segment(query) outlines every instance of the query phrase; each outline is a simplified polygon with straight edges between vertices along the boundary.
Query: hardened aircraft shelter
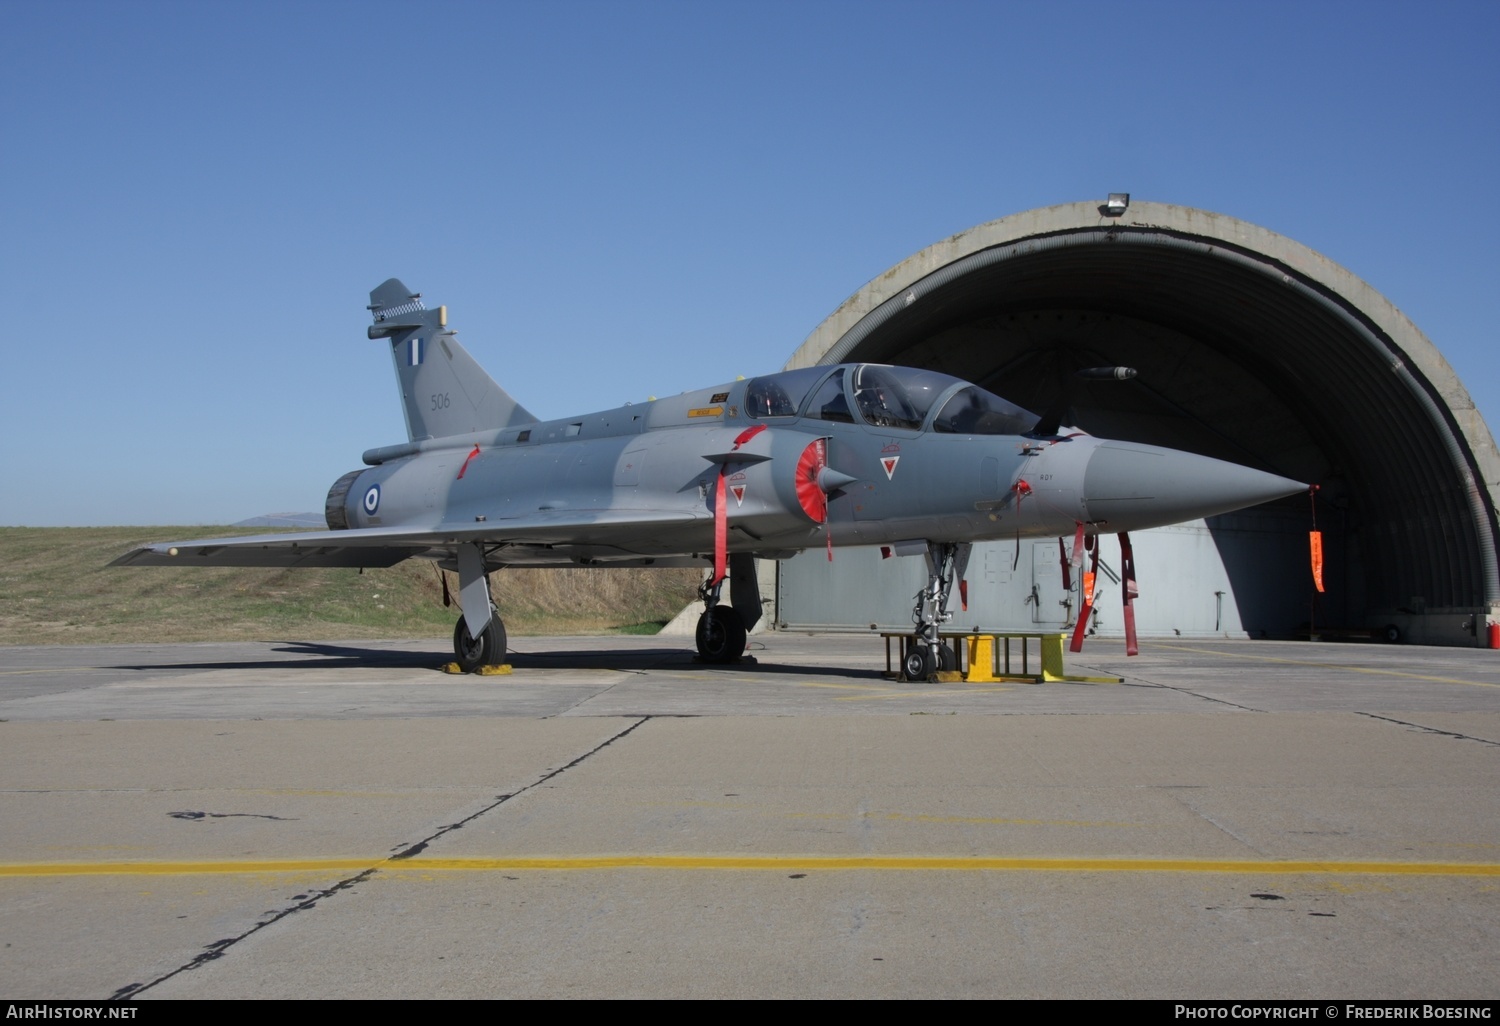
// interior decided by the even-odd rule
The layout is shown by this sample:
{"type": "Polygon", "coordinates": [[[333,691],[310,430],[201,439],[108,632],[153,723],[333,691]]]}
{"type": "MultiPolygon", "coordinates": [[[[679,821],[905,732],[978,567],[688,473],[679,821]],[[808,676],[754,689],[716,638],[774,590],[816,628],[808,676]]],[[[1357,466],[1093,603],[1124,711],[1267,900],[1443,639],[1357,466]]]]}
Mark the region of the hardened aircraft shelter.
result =
{"type": "MultiPolygon", "coordinates": [[[[930,368],[968,379],[1031,410],[1046,409],[1069,387],[1070,423],[1091,433],[1188,450],[1320,485],[1314,502],[1306,496],[1133,537],[1141,594],[1136,606],[1141,633],[1149,635],[1287,637],[1310,631],[1369,630],[1412,642],[1484,645],[1489,621],[1500,616],[1495,495],[1500,469],[1493,438],[1453,370],[1430,340],[1388,300],[1349,271],[1291,239],[1231,217],[1176,205],[1116,200],[1053,206],[991,221],[926,248],[866,284],[817,327],[787,363],[788,369],[858,360],[930,368]],[[1074,380],[1072,370],[1126,365],[1140,372],[1132,381],[1074,380]],[[1322,531],[1325,593],[1313,589],[1308,532],[1322,531]]],[[[809,630],[904,630],[910,626],[909,603],[926,578],[922,558],[882,559],[875,549],[837,550],[831,567],[817,550],[780,564],[776,625],[809,630]]],[[[968,611],[956,611],[953,629],[1014,630],[1062,629],[1078,607],[1078,580],[1065,591],[1057,541],[1024,540],[977,545],[968,570],[968,611]]],[[[1096,630],[1106,636],[1121,632],[1117,540],[1105,534],[1096,630]]]]}

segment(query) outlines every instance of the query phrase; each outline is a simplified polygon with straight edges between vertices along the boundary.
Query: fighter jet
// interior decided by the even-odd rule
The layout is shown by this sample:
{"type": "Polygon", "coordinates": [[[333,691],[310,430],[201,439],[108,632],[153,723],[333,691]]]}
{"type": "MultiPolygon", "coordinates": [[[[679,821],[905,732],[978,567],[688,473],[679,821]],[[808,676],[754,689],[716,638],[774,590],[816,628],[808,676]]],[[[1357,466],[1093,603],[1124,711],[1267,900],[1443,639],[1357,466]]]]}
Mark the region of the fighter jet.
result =
{"type": "Polygon", "coordinates": [[[507,632],[493,605],[489,574],[507,566],[696,566],[706,569],[696,647],[706,663],[736,662],[761,612],[755,561],[850,545],[880,545],[889,554],[926,556],[929,581],[914,610],[914,636],[903,662],[908,679],[929,679],[951,657],[938,636],[974,542],[1025,537],[1073,537],[1075,564],[1101,533],[1119,533],[1128,557],[1128,532],[1215,515],[1306,490],[1300,482],[1198,455],[1066,430],[1054,414],[1039,417],[969,382],[936,371],[870,364],[815,366],[721,384],[662,399],[579,416],[540,421],[493,380],[459,343],[443,306],[431,309],[398,279],[389,279],[371,292],[369,338],[388,345],[400,387],[409,440],[365,451],[362,468],[339,477],[326,496],[327,531],[182,541],[139,547],[110,565],[321,567],[382,567],[419,557],[457,574],[461,612],[454,633],[455,661],[467,672],[504,662],[507,632]]]}

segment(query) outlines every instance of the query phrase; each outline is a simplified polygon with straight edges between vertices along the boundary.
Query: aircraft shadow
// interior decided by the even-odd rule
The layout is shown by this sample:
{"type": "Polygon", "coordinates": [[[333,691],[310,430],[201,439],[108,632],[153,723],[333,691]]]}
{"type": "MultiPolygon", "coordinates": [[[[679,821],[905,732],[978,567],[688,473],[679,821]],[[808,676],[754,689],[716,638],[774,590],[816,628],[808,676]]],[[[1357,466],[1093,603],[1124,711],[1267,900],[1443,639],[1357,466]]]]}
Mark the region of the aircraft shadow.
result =
{"type": "MultiPolygon", "coordinates": [[[[881,678],[879,671],[821,665],[760,661],[752,653],[740,662],[723,666],[700,663],[691,647],[653,648],[552,649],[528,647],[523,638],[521,648],[510,650],[506,660],[518,669],[604,670],[638,672],[666,669],[727,673],[748,673],[881,678]]],[[[258,658],[121,664],[113,668],[138,671],[324,669],[405,669],[438,672],[450,657],[446,652],[416,651],[311,642],[278,642],[272,650],[291,658],[258,658]]]]}
{"type": "Polygon", "coordinates": [[[220,670],[224,669],[349,668],[438,669],[444,656],[432,652],[410,651],[304,642],[278,643],[272,650],[304,658],[258,659],[226,659],[191,662],[135,663],[119,665],[115,668],[146,671],[159,670],[220,670]]]}
{"type": "Polygon", "coordinates": [[[763,661],[751,651],[738,663],[716,665],[700,662],[691,647],[639,649],[553,650],[528,650],[523,637],[521,650],[511,650],[506,659],[518,668],[561,669],[595,669],[643,672],[658,669],[695,670],[719,673],[749,673],[880,678],[880,671],[811,664],[763,661]]]}

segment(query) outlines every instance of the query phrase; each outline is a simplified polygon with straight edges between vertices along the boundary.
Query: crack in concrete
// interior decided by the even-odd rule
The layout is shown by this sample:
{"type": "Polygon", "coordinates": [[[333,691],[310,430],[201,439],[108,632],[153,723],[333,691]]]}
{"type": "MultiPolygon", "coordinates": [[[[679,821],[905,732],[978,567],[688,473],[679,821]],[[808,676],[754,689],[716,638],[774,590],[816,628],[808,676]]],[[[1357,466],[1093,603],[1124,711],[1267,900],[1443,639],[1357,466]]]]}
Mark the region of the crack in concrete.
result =
{"type": "Polygon", "coordinates": [[[458,829],[515,798],[566,772],[632,732],[653,717],[645,716],[567,763],[546,773],[529,784],[510,793],[497,796],[496,800],[462,820],[442,827],[427,837],[402,849],[381,862],[302,899],[289,907],[273,912],[238,935],[211,942],[188,962],[148,982],[127,984],[113,992],[107,1000],[123,1000],[132,998],[178,975],[220,958],[233,946],[266,928],[298,912],[313,908],[321,901],[371,879],[384,864],[412,858],[445,834],[458,829]]]}
{"type": "Polygon", "coordinates": [[[1125,686],[1146,686],[1169,690],[1214,703],[1226,705],[1232,708],[1259,713],[1266,710],[1250,707],[1226,700],[1202,694],[1189,689],[1151,680],[1138,676],[1133,679],[1123,682],[1125,686]]]}
{"type": "Polygon", "coordinates": [[[1391,717],[1355,710],[1359,715],[1420,730],[1425,732],[1458,739],[1469,740],[1488,745],[1500,747],[1500,742],[1493,740],[1473,736],[1398,719],[1391,717]]]}
{"type": "Polygon", "coordinates": [[[564,765],[545,774],[529,784],[511,793],[497,796],[495,801],[460,821],[441,828],[426,838],[391,855],[387,861],[397,861],[411,858],[446,833],[459,829],[505,803],[541,785],[583,762],[605,748],[632,732],[653,717],[646,716],[564,765]]]}
{"type": "Polygon", "coordinates": [[[1263,857],[1269,857],[1268,853],[1248,839],[1219,821],[1212,815],[1185,798],[1176,793],[1172,793],[1171,797],[1199,818],[1231,838],[1248,849],[1263,857]]]}

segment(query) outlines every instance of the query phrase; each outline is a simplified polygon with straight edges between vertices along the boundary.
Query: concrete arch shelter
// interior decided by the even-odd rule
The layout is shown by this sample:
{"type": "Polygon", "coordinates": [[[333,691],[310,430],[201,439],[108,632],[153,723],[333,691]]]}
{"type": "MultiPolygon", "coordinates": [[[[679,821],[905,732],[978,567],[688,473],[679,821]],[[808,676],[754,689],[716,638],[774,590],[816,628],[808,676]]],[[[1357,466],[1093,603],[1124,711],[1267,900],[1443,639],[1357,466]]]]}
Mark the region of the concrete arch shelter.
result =
{"type": "MultiPolygon", "coordinates": [[[[1303,632],[1394,628],[1405,640],[1483,645],[1488,621],[1500,614],[1495,492],[1500,470],[1493,438],[1453,370],[1430,340],[1388,300],[1352,273],[1292,239],[1222,214],[1137,200],[1117,214],[1095,201],[1028,211],[984,224],[925,248],[866,284],[817,327],[786,364],[790,368],[857,360],[928,367],[964,377],[1031,409],[1045,409],[1067,388],[1073,424],[1094,433],[1186,449],[1321,485],[1315,504],[1305,497],[1153,533],[1136,543],[1143,596],[1137,606],[1143,633],[1189,636],[1289,636],[1303,632]],[[1140,371],[1132,382],[1070,382],[1072,369],[1124,364],[1140,371]],[[1313,520],[1324,535],[1326,593],[1314,593],[1307,550],[1313,520]]],[[[784,563],[778,587],[778,621],[791,627],[864,629],[905,626],[905,610],[868,605],[891,591],[892,564],[921,563],[853,553],[830,569],[809,557],[784,563]]],[[[970,569],[971,625],[994,629],[1062,623],[1074,600],[1062,591],[1055,544],[1000,543],[977,550],[970,569]]],[[[1105,636],[1119,631],[1118,607],[1103,603],[1097,627],[1105,636]]]]}

